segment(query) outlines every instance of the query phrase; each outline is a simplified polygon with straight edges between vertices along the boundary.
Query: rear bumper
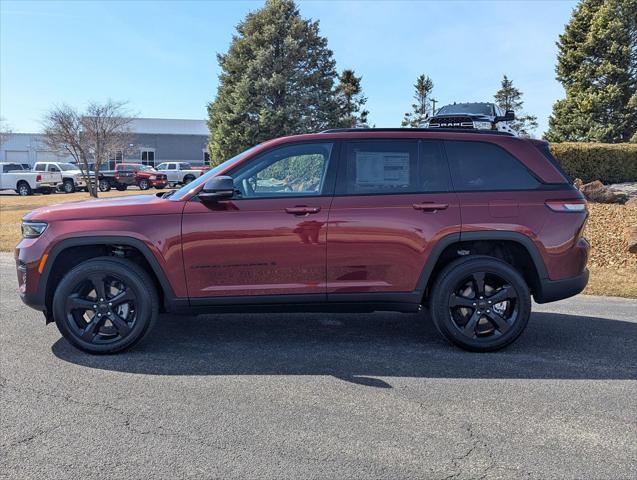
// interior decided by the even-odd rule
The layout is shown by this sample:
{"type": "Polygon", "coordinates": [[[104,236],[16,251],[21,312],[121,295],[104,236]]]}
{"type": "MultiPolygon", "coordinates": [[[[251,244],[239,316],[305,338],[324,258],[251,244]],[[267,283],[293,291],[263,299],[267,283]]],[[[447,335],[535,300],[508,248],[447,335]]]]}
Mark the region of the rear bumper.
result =
{"type": "Polygon", "coordinates": [[[589,272],[587,268],[579,275],[574,277],[558,280],[541,279],[537,290],[534,294],[534,300],[538,303],[547,303],[571,297],[581,292],[587,285],[589,277],[589,272]]]}

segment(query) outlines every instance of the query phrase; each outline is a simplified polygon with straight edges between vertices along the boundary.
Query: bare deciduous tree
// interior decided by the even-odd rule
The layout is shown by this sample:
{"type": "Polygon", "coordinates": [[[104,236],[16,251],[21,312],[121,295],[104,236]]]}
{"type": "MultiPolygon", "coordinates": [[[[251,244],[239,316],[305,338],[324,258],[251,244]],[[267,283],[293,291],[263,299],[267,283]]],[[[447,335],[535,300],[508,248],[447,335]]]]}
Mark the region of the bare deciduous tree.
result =
{"type": "Polygon", "coordinates": [[[12,133],[11,129],[8,123],[4,117],[0,117],[0,146],[4,144],[8,139],[8,138],[12,133]]]}
{"type": "Polygon", "coordinates": [[[56,107],[45,116],[44,123],[45,143],[53,150],[71,155],[84,173],[91,196],[97,197],[99,172],[104,161],[128,150],[132,138],[129,126],[134,116],[124,110],[125,103],[108,100],[105,104],[93,103],[89,104],[84,114],[67,105],[56,107]],[[93,171],[89,171],[89,163],[93,163],[93,171]]]}

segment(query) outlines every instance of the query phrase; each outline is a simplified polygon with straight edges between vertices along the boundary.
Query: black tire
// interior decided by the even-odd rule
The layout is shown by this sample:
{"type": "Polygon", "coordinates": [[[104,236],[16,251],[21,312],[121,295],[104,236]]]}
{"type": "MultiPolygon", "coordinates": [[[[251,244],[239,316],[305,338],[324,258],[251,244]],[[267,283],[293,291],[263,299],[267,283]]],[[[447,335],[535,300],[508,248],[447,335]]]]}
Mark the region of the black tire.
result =
{"type": "Polygon", "coordinates": [[[53,189],[48,187],[42,187],[39,191],[40,193],[44,195],[48,195],[52,193],[53,191],[53,189]]]}
{"type": "Polygon", "coordinates": [[[510,265],[496,258],[485,256],[468,256],[454,261],[445,267],[437,277],[431,296],[431,312],[433,322],[443,337],[462,348],[471,351],[482,352],[498,350],[508,345],[518,338],[525,328],[529,320],[531,311],[530,291],[522,275],[510,265]]]}
{"type": "Polygon", "coordinates": [[[150,188],[150,184],[149,180],[145,179],[141,179],[138,184],[138,186],[140,189],[141,190],[147,190],[150,188]]]}
{"type": "Polygon", "coordinates": [[[126,185],[118,184],[120,185],[116,185],[116,190],[119,191],[123,191],[127,190],[127,185],[126,185]]]}
{"type": "Polygon", "coordinates": [[[23,181],[19,181],[16,187],[16,193],[21,196],[28,196],[33,194],[32,190],[30,186],[27,182],[23,181]]]}
{"type": "Polygon", "coordinates": [[[98,184],[98,187],[101,192],[107,192],[111,190],[111,188],[110,181],[106,179],[101,179],[98,184]]]}
{"type": "Polygon", "coordinates": [[[73,180],[71,179],[65,179],[63,183],[62,190],[67,194],[76,192],[75,191],[75,185],[73,180]]]}
{"type": "Polygon", "coordinates": [[[183,183],[184,185],[189,183],[196,179],[195,178],[193,175],[186,175],[183,180],[183,183]]]}
{"type": "Polygon", "coordinates": [[[79,349],[92,354],[105,354],[119,352],[131,347],[143,339],[155,323],[159,313],[159,300],[153,281],[144,269],[129,260],[112,257],[99,257],[83,262],[75,267],[62,278],[55,291],[53,301],[53,314],[57,327],[66,340],[79,349]]]}

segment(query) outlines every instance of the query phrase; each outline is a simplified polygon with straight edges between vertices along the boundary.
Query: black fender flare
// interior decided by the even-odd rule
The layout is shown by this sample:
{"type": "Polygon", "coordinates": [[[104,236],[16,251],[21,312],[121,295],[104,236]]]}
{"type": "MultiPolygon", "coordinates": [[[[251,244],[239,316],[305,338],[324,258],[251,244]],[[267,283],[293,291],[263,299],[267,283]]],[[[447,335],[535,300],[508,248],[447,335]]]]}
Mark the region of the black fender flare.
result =
{"type": "Polygon", "coordinates": [[[535,266],[540,282],[548,277],[546,266],[542,257],[536,246],[530,238],[522,233],[511,231],[486,231],[482,232],[465,232],[449,234],[438,241],[432,250],[419,278],[416,289],[419,292],[424,293],[430,279],[432,273],[441,255],[446,248],[455,243],[470,241],[509,241],[517,243],[524,247],[529,254],[535,266]]]}
{"type": "Polygon", "coordinates": [[[171,304],[176,297],[168,279],[155,256],[147,245],[141,240],[133,237],[125,236],[84,236],[64,239],[55,244],[48,254],[47,261],[40,278],[37,297],[37,304],[46,305],[46,296],[51,270],[58,256],[65,250],[72,247],[94,245],[120,245],[132,247],[138,250],[144,257],[150,266],[162,289],[167,304],[171,304]]]}

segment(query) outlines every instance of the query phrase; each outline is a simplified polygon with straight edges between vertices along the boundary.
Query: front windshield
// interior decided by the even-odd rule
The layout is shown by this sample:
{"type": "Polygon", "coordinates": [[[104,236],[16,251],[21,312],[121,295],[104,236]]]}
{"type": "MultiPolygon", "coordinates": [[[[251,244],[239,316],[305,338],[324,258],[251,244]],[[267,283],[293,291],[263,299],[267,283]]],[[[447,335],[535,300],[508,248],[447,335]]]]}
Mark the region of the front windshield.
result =
{"type": "Polygon", "coordinates": [[[182,187],[169,197],[172,200],[181,200],[189,192],[227,168],[237,163],[252,152],[252,151],[259,146],[257,145],[227,160],[208,171],[204,175],[200,176],[195,180],[187,184],[182,187]]]}
{"type": "Polygon", "coordinates": [[[152,171],[155,169],[151,166],[145,165],[139,165],[138,168],[139,170],[144,171],[152,171]]]}
{"type": "Polygon", "coordinates": [[[449,105],[443,107],[438,111],[436,115],[466,114],[473,114],[486,115],[488,116],[493,115],[493,110],[491,104],[470,103],[461,104],[449,105]]]}
{"type": "Polygon", "coordinates": [[[60,169],[60,170],[65,171],[79,170],[78,166],[73,164],[67,163],[59,163],[58,165],[60,169]]]}

